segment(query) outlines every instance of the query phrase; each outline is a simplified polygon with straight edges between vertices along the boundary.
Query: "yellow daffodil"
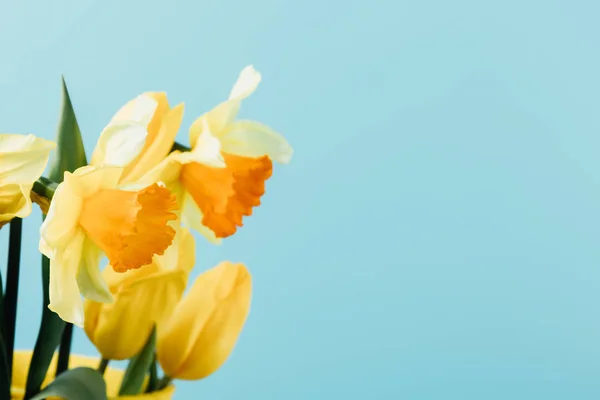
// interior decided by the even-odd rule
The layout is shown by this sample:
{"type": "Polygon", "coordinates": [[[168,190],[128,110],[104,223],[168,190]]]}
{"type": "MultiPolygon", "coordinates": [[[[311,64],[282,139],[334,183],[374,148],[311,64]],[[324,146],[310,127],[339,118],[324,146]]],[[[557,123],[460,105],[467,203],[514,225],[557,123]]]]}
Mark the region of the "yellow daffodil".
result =
{"type": "Polygon", "coordinates": [[[152,120],[159,103],[150,96],[140,96],[134,100],[128,112],[119,112],[102,132],[93,155],[92,165],[80,168],[72,173],[65,173],[64,180],[56,190],[46,218],[40,229],[40,251],[50,259],[50,308],[66,321],[82,326],[84,317],[81,295],[99,302],[112,302],[112,295],[99,270],[100,254],[105,253],[115,271],[122,272],[152,263],[154,254],[163,254],[172,241],[176,231],[167,223],[177,217],[174,212],[177,208],[175,197],[168,189],[155,183],[142,188],[122,188],[120,184],[126,167],[137,158],[144,147],[148,127],[152,120]]]}
{"type": "Polygon", "coordinates": [[[230,94],[229,99],[195,121],[190,128],[190,141],[192,148],[189,152],[174,151],[164,161],[145,176],[146,181],[162,180],[177,195],[182,213],[181,218],[185,224],[199,231],[214,243],[219,243],[221,239],[232,235],[242,224],[242,217],[251,215],[253,207],[258,206],[265,191],[265,181],[272,175],[272,161],[288,164],[293,153],[291,146],[282,136],[263,124],[253,121],[235,119],[243,99],[249,96],[256,89],[262,77],[252,66],[248,66],[241,73],[230,94]]]}
{"type": "Polygon", "coordinates": [[[233,349],[247,317],[251,300],[251,277],[244,264],[235,264],[228,262],[223,262],[214,268],[200,275],[196,280],[188,293],[178,304],[165,328],[158,330],[157,354],[161,366],[168,377],[185,380],[196,380],[201,379],[213,373],[226,361],[233,349]]]}
{"type": "Polygon", "coordinates": [[[120,360],[127,359],[137,354],[145,343],[155,323],[160,330],[166,322],[185,290],[188,274],[193,269],[195,258],[195,246],[193,237],[187,230],[181,230],[178,250],[179,258],[177,265],[164,265],[160,263],[165,259],[156,257],[153,263],[142,268],[124,273],[117,273],[109,266],[103,271],[103,275],[114,298],[114,302],[110,304],[86,300],[84,305],[85,309],[85,332],[104,358],[120,360]]]}
{"type": "Polygon", "coordinates": [[[6,134],[0,134],[0,227],[15,217],[23,218],[29,215],[32,209],[32,204],[30,195],[33,184],[42,174],[48,162],[50,151],[57,147],[55,143],[32,135],[6,134]]]}

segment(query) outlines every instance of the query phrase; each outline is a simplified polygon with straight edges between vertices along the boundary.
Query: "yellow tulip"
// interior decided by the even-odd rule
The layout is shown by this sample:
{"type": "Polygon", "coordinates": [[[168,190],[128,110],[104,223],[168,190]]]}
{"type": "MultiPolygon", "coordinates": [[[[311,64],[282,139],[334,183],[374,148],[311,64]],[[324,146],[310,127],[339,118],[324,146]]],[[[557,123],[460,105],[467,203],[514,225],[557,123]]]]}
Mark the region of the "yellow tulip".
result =
{"type": "Polygon", "coordinates": [[[106,359],[125,360],[140,352],[155,323],[159,329],[165,324],[185,290],[188,274],[194,266],[195,258],[195,246],[193,237],[189,232],[182,230],[178,249],[179,259],[177,265],[162,265],[163,258],[157,257],[151,265],[124,273],[117,273],[110,267],[105,268],[103,275],[114,298],[114,302],[110,304],[86,300],[84,305],[85,313],[84,329],[89,339],[106,359]]]}
{"type": "Polygon", "coordinates": [[[166,327],[158,331],[157,355],[161,366],[168,377],[185,380],[196,380],[201,379],[213,373],[226,361],[233,349],[248,315],[251,299],[251,276],[244,265],[223,262],[214,268],[200,275],[196,280],[187,295],[180,301],[166,327]]]}
{"type": "Polygon", "coordinates": [[[15,217],[23,218],[29,215],[32,209],[32,204],[30,195],[33,184],[42,174],[48,161],[50,151],[56,147],[56,143],[31,135],[7,134],[0,134],[0,227],[15,217]]]}
{"type": "Polygon", "coordinates": [[[234,234],[238,227],[242,226],[242,217],[251,215],[253,207],[258,206],[265,191],[265,182],[272,174],[272,161],[288,164],[293,153],[292,148],[284,138],[270,128],[257,122],[244,120],[235,120],[242,101],[254,91],[261,80],[261,75],[251,66],[247,66],[241,73],[230,94],[229,99],[195,121],[190,128],[190,141],[192,148],[189,152],[174,151],[157,167],[147,173],[144,178],[150,182],[158,180],[162,181],[177,195],[182,213],[181,218],[184,223],[201,233],[214,243],[220,243],[221,239],[234,234]]]}

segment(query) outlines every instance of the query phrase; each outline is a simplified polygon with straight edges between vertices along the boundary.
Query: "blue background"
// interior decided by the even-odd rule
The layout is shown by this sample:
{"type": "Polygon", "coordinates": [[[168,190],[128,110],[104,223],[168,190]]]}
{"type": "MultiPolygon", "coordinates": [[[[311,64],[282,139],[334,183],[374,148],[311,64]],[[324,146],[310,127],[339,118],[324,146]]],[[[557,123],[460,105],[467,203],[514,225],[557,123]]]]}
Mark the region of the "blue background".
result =
{"type": "MultiPolygon", "coordinates": [[[[243,105],[242,116],[263,121],[284,134],[296,150],[291,165],[277,167],[262,205],[239,232],[219,248],[199,240],[197,272],[226,259],[246,262],[255,278],[252,313],[232,357],[220,371],[203,381],[179,384],[176,398],[229,399],[596,399],[600,394],[600,157],[600,24],[600,3],[592,1],[441,1],[209,0],[181,2],[56,0],[0,3],[0,131],[54,136],[60,104],[60,73],[65,74],[89,154],[101,129],[122,104],[145,90],[166,90],[172,103],[186,101],[186,116],[180,139],[186,143],[188,123],[226,97],[240,70],[250,63],[263,73],[263,84],[243,105]]],[[[40,298],[39,255],[35,253],[40,215],[37,209],[24,225],[27,238],[19,305],[18,346],[32,347],[37,333],[40,298]]],[[[76,333],[75,351],[96,354],[82,332],[76,333]]],[[[0,239],[5,243],[8,229],[1,230],[0,239]]]]}

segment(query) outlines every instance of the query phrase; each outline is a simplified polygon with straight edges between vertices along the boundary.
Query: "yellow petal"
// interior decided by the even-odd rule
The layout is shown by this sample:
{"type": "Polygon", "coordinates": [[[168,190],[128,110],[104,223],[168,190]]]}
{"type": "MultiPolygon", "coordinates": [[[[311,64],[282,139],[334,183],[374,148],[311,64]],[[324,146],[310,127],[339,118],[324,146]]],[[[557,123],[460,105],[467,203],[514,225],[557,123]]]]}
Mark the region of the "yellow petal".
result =
{"type": "Polygon", "coordinates": [[[50,152],[56,147],[56,143],[31,135],[7,134],[0,134],[0,185],[7,184],[31,184],[40,177],[44,170],[48,161],[50,152]]]}
{"type": "Polygon", "coordinates": [[[293,150],[290,144],[286,141],[284,137],[267,126],[258,122],[245,120],[235,121],[228,125],[223,134],[221,139],[222,143],[222,151],[228,153],[246,157],[250,157],[257,158],[265,155],[274,161],[285,164],[289,163],[293,154],[293,150]]]}
{"type": "Polygon", "coordinates": [[[31,213],[32,205],[30,195],[33,184],[8,184],[6,185],[0,185],[0,226],[2,226],[3,222],[7,222],[16,217],[24,218],[31,213]]]}
{"type": "Polygon", "coordinates": [[[83,296],[91,300],[109,303],[113,301],[113,298],[107,284],[102,277],[100,272],[99,265],[102,253],[101,249],[88,238],[86,237],[83,244],[81,264],[78,271],[77,278],[78,286],[83,296]]]}
{"type": "Polygon", "coordinates": [[[157,351],[159,361],[166,374],[173,378],[187,380],[201,379],[213,373],[226,361],[233,349],[249,312],[251,297],[251,276],[244,265],[224,262],[216,267],[200,275],[194,283],[189,292],[177,306],[169,323],[165,329],[159,332],[157,351]]]}
{"type": "Polygon", "coordinates": [[[261,80],[261,75],[258,71],[257,72],[251,64],[242,70],[239,76],[230,93],[229,99],[234,99],[241,100],[251,95],[255,91],[259,84],[261,80]]]}
{"type": "Polygon", "coordinates": [[[65,321],[70,322],[78,326],[83,327],[84,314],[81,296],[76,279],[83,250],[84,235],[82,231],[78,231],[70,240],[69,246],[54,253],[53,257],[50,261],[50,271],[49,294],[50,303],[48,308],[59,315],[65,321]]]}
{"type": "Polygon", "coordinates": [[[166,95],[162,94],[154,94],[159,100],[160,107],[148,128],[148,135],[143,148],[139,156],[132,164],[127,167],[121,182],[123,183],[136,181],[161,162],[170,152],[183,118],[184,107],[181,103],[170,110],[166,99],[166,95]],[[162,114],[158,113],[165,112],[162,114]]]}
{"type": "Polygon", "coordinates": [[[158,105],[157,101],[150,96],[146,95],[141,95],[129,102],[117,112],[108,125],[102,131],[100,137],[94,150],[90,164],[95,166],[104,165],[111,165],[124,167],[137,157],[143,147],[146,140],[147,132],[147,128],[158,105]]]}

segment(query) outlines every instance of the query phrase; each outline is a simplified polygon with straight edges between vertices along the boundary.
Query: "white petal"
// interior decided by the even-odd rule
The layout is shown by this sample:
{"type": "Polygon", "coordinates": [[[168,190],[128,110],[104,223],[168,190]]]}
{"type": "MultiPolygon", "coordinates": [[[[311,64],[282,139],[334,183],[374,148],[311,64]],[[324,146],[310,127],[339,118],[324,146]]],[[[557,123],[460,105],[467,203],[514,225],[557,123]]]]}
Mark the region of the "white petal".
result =
{"type": "Polygon", "coordinates": [[[72,239],[69,244],[55,253],[55,257],[50,262],[50,273],[49,296],[50,300],[49,309],[57,313],[64,321],[72,323],[83,328],[84,317],[83,304],[76,279],[77,272],[79,267],[83,247],[84,233],[80,231],[72,239]]]}
{"type": "Polygon", "coordinates": [[[289,163],[293,154],[293,150],[291,146],[284,137],[267,126],[254,121],[241,120],[232,122],[228,127],[222,138],[222,151],[228,153],[248,157],[258,157],[266,155],[272,160],[281,163],[285,164],[289,163]]]}
{"type": "Polygon", "coordinates": [[[84,297],[97,302],[108,303],[112,302],[113,298],[106,282],[103,278],[100,271],[100,260],[102,253],[101,249],[94,244],[90,239],[86,237],[83,243],[82,257],[80,266],[77,275],[77,281],[79,289],[84,297]]]}
{"type": "Polygon", "coordinates": [[[179,160],[184,163],[189,162],[198,162],[212,167],[223,168],[226,166],[224,159],[221,153],[221,141],[211,133],[207,120],[203,119],[203,129],[198,138],[194,146],[190,152],[181,153],[179,160]]]}
{"type": "Polygon", "coordinates": [[[146,126],[149,124],[158,106],[158,102],[148,94],[142,94],[124,105],[111,119],[111,123],[127,121],[136,122],[146,126]]]}
{"type": "Polygon", "coordinates": [[[238,99],[240,100],[246,98],[254,92],[258,86],[261,80],[261,74],[254,69],[252,65],[249,65],[242,70],[239,76],[230,93],[229,99],[238,99]]]}
{"type": "Polygon", "coordinates": [[[109,124],[102,132],[92,157],[91,166],[107,165],[121,167],[125,167],[139,155],[143,148],[147,137],[147,124],[131,121],[123,121],[109,124]]]}

